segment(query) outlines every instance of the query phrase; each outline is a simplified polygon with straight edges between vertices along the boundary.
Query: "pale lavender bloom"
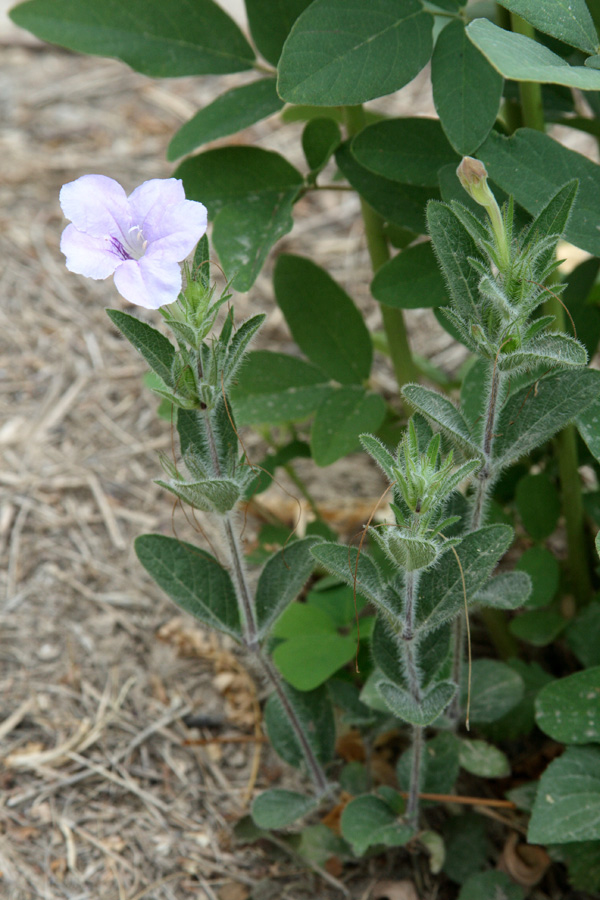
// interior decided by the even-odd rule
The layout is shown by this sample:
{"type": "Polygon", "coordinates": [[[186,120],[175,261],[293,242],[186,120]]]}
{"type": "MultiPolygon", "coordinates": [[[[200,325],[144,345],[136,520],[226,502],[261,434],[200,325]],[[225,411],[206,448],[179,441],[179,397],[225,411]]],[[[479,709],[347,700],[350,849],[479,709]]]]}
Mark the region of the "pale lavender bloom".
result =
{"type": "Polygon", "coordinates": [[[176,301],[182,286],[180,262],[186,258],[206,231],[207,211],[202,203],[186,200],[181,180],[171,178],[146,181],[127,196],[120,184],[109,177],[90,174],[64,185],[60,192],[60,203],[65,217],[71,220],[61,237],[61,250],[66,257],[66,266],[71,271],[97,280],[104,279],[113,273],[116,289],[129,302],[151,310],[176,301]]]}

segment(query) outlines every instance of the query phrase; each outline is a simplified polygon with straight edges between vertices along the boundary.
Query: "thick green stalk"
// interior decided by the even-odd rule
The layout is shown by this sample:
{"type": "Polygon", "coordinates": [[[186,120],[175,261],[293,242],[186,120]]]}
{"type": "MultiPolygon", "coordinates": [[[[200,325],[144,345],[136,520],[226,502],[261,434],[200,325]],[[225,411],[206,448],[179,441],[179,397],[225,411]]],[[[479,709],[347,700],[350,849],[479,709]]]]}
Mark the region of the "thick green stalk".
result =
{"type": "MultiPolygon", "coordinates": [[[[418,380],[418,373],[412,357],[402,310],[381,304],[382,316],[392,362],[399,387],[418,380]]],[[[361,209],[372,267],[374,274],[386,262],[390,259],[389,247],[383,229],[383,219],[360,197],[361,209]]],[[[365,115],[362,106],[345,107],[347,131],[350,136],[358,133],[365,126],[365,115]]]]}
{"type": "MultiPolygon", "coordinates": [[[[545,131],[545,126],[541,85],[535,82],[519,82],[519,89],[521,101],[523,124],[527,127],[541,131],[545,131]]],[[[535,32],[533,26],[516,14],[511,12],[511,26],[513,32],[535,40],[535,32]]]]}

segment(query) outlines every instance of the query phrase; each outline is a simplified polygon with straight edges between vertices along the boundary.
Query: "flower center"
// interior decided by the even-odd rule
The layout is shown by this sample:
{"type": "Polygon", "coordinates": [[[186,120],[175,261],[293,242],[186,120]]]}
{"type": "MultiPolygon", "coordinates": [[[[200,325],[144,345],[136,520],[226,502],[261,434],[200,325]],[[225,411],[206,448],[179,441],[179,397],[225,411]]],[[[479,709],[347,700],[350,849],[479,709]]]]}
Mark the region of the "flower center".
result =
{"type": "Polygon", "coordinates": [[[110,241],[113,251],[124,260],[139,260],[144,254],[147,248],[148,242],[144,237],[142,230],[139,226],[132,226],[127,233],[122,233],[123,240],[111,236],[110,241]]]}

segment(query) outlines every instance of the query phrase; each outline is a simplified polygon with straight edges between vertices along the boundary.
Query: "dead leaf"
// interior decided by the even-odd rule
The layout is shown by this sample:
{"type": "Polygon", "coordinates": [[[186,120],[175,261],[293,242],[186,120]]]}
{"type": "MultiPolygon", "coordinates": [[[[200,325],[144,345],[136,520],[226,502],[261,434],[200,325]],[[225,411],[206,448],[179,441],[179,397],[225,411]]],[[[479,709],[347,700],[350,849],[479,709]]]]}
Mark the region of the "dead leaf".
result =
{"type": "Polygon", "coordinates": [[[218,892],[219,900],[247,900],[250,894],[248,886],[235,882],[231,882],[224,885],[218,892]]]}
{"type": "Polygon", "coordinates": [[[333,831],[337,835],[341,834],[341,830],[340,823],[343,810],[352,798],[350,794],[342,790],[339,801],[321,820],[321,823],[325,825],[333,831]]]}
{"type": "Polygon", "coordinates": [[[371,894],[371,900],[420,900],[413,882],[406,880],[395,881],[391,880],[388,880],[379,882],[375,885],[371,894]]]}
{"type": "Polygon", "coordinates": [[[505,872],[518,884],[524,887],[531,887],[535,885],[541,880],[551,863],[549,856],[542,847],[520,842],[519,837],[516,833],[512,833],[507,840],[498,864],[498,869],[505,872]]]}
{"type": "Polygon", "coordinates": [[[355,729],[352,729],[339,737],[336,743],[336,751],[337,755],[347,762],[354,762],[352,761],[364,762],[366,758],[366,754],[362,737],[359,731],[355,729]]]}
{"type": "Polygon", "coordinates": [[[344,868],[342,860],[337,856],[333,856],[327,859],[324,865],[324,869],[331,875],[336,878],[340,878],[343,874],[344,868]]]}

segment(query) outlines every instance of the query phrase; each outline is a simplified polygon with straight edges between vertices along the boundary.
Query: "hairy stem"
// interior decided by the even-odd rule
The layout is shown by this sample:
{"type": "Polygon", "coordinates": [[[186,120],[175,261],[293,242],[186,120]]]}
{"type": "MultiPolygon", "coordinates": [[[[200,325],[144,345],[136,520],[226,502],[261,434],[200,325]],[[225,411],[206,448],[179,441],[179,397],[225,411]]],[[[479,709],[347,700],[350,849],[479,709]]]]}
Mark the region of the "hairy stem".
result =
{"type": "MultiPolygon", "coordinates": [[[[381,304],[384,329],[387,337],[390,354],[399,388],[407,383],[418,380],[418,373],[412,357],[402,310],[381,304]]],[[[361,197],[360,202],[368,249],[374,274],[386,262],[390,259],[389,247],[383,229],[383,220],[361,197]]],[[[345,107],[346,124],[349,137],[357,134],[365,126],[365,114],[362,106],[345,107]]]]}
{"type": "MultiPolygon", "coordinates": [[[[406,675],[410,694],[418,705],[422,702],[422,694],[418,666],[418,648],[413,637],[415,605],[418,582],[418,571],[406,572],[404,618],[405,622],[402,637],[404,644],[404,655],[406,675]]],[[[422,726],[412,725],[412,759],[407,808],[406,815],[408,823],[414,828],[418,827],[419,800],[423,737],[423,730],[422,726]]]]}
{"type": "Polygon", "coordinates": [[[313,781],[317,787],[319,795],[325,794],[329,788],[326,776],[307,737],[302,724],[298,717],[294,708],[285,692],[279,673],[269,657],[257,651],[257,656],[267,677],[271,683],[279,699],[288,720],[294,731],[313,781]]]}
{"type": "Polygon", "coordinates": [[[423,744],[423,734],[424,730],[422,726],[413,726],[412,758],[410,780],[406,813],[406,817],[410,826],[416,829],[418,826],[419,804],[419,798],[422,758],[423,744]]]}

